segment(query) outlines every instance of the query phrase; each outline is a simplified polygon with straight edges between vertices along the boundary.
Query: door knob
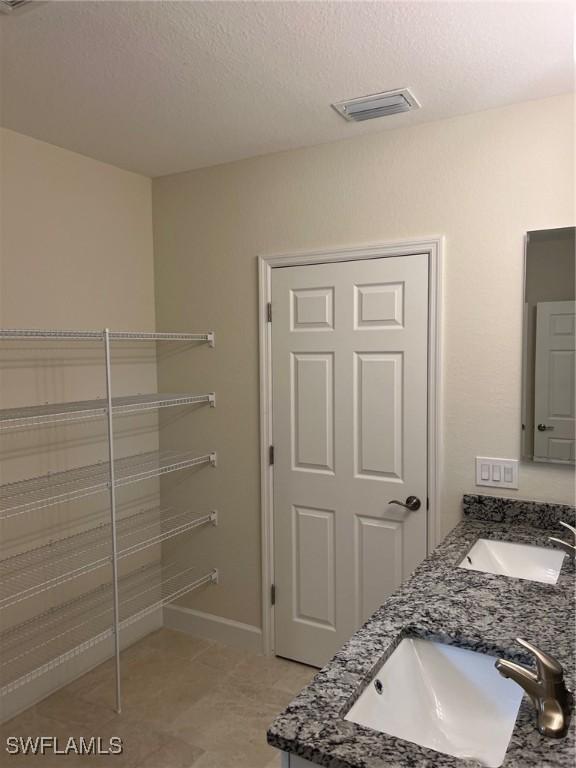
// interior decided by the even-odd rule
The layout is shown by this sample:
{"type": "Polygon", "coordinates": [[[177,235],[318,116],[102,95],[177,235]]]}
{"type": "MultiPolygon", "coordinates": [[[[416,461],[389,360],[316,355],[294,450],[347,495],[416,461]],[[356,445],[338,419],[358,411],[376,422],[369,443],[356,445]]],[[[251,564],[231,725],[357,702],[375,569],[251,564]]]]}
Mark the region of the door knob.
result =
{"type": "Polygon", "coordinates": [[[555,427],[551,426],[540,423],[537,426],[538,431],[542,432],[547,431],[553,430],[554,428],[555,427]]]}
{"type": "Polygon", "coordinates": [[[403,507],[409,511],[413,512],[418,510],[421,506],[421,502],[419,498],[415,496],[407,496],[405,503],[398,500],[391,500],[388,504],[395,504],[403,507]]]}

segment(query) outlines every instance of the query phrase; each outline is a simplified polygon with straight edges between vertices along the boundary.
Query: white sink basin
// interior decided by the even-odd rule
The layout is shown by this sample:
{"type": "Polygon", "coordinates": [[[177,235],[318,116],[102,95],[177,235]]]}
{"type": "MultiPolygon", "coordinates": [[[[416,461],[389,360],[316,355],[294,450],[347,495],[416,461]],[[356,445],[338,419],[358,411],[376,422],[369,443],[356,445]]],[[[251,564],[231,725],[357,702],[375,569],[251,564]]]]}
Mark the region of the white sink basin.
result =
{"type": "Polygon", "coordinates": [[[494,667],[495,657],[452,646],[416,639],[403,639],[346,715],[345,719],[431,749],[463,759],[475,760],[490,768],[497,768],[502,764],[514,727],[523,692],[517,684],[501,677],[494,667]],[[377,680],[381,683],[381,694],[376,690],[377,680]]]}
{"type": "Polygon", "coordinates": [[[479,538],[459,565],[462,568],[551,584],[555,584],[558,579],[565,553],[559,550],[528,545],[479,538]]]}

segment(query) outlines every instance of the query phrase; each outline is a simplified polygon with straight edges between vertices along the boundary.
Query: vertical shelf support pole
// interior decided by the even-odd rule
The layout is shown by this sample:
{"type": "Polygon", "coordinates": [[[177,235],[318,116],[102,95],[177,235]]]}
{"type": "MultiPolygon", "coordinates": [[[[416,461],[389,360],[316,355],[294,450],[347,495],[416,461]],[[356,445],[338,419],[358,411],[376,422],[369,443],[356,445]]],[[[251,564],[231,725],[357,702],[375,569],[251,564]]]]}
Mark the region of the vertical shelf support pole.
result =
{"type": "Polygon", "coordinates": [[[116,511],[116,484],[115,480],[112,393],[110,331],[106,327],[104,334],[106,369],[107,422],[109,463],[110,470],[109,483],[111,526],[111,539],[112,549],[111,554],[113,589],[113,632],[114,638],[116,698],[116,712],[121,713],[121,680],[120,657],[120,628],[118,582],[118,565],[116,511]]]}

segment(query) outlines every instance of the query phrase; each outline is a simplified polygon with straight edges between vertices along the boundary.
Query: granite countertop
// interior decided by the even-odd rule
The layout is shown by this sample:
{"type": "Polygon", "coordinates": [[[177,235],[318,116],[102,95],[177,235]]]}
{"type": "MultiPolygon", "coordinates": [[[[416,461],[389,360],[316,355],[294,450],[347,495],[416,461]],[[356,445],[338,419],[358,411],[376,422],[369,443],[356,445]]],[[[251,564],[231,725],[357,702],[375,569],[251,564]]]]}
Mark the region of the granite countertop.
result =
{"type": "MultiPolygon", "coordinates": [[[[548,546],[547,536],[561,534],[568,539],[568,532],[557,524],[560,519],[576,525],[576,509],[565,505],[540,504],[472,495],[464,497],[464,519],[396,592],[392,594],[270,726],[267,736],[269,744],[328,768],[440,767],[449,768],[478,765],[477,761],[457,758],[372,730],[343,719],[348,709],[403,637],[412,636],[453,644],[532,666],[532,660],[514,640],[520,635],[555,656],[564,667],[567,688],[576,691],[574,591],[575,568],[573,558],[566,557],[556,586],[456,568],[478,537],[548,546]]],[[[536,727],[536,713],[529,699],[524,696],[502,768],[572,768],[576,751],[576,715],[572,716],[566,738],[552,739],[541,736],[536,727]]]]}

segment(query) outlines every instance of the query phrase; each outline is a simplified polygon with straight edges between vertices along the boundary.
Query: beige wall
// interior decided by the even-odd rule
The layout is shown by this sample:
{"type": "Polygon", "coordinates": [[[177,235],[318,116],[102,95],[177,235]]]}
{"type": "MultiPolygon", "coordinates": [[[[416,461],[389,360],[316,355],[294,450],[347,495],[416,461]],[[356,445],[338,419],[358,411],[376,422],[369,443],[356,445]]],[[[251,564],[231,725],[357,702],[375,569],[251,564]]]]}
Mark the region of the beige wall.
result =
{"type": "MultiPolygon", "coordinates": [[[[146,330],[155,328],[151,180],[2,128],[0,136],[0,327],[98,329],[108,326],[118,330],[146,330]]],[[[0,407],[95,398],[106,395],[102,345],[90,343],[3,342],[0,351],[0,407]]],[[[102,446],[93,446],[91,438],[103,433],[103,425],[59,427],[57,433],[47,430],[14,433],[2,437],[1,481],[8,482],[41,471],[56,470],[102,458],[102,446]],[[35,456],[32,448],[39,445],[46,449],[35,456]]],[[[114,352],[114,395],[156,390],[155,349],[116,345],[114,352]]],[[[128,441],[137,440],[133,430],[124,430],[128,441]]]]}
{"type": "Polygon", "coordinates": [[[101,327],[105,324],[123,328],[153,327],[155,315],[152,258],[151,183],[149,179],[5,129],[0,129],[1,277],[1,324],[26,327],[101,327]]]}
{"type": "MultiPolygon", "coordinates": [[[[203,506],[217,504],[222,520],[215,536],[209,532],[189,551],[222,569],[221,587],[183,600],[183,604],[255,625],[260,625],[260,534],[258,417],[259,413],[256,255],[367,244],[437,235],[446,236],[444,323],[444,462],[441,513],[444,533],[459,520],[462,493],[474,490],[474,456],[518,457],[519,453],[523,239],[527,230],[574,225],[573,152],[573,103],[569,96],[563,96],[346,141],[282,153],[157,179],[153,182],[157,315],[159,329],[210,327],[216,329],[217,349],[192,359],[170,359],[160,364],[159,377],[164,390],[189,384],[217,390],[217,410],[164,426],[164,440],[218,448],[220,465],[215,474],[180,483],[175,496],[203,506]]],[[[510,496],[573,502],[573,474],[564,468],[521,465],[519,491],[510,496]]]]}
{"type": "MultiPolygon", "coordinates": [[[[108,326],[120,330],[149,330],[155,327],[151,191],[151,180],[4,129],[0,133],[0,327],[93,329],[108,326]]],[[[0,408],[101,397],[105,394],[102,344],[83,343],[5,342],[0,343],[0,408]]],[[[7,482],[107,459],[106,425],[101,420],[0,434],[0,482],[7,482]]],[[[56,506],[3,521],[0,527],[0,558],[44,543],[49,539],[108,519],[108,499],[104,493],[71,505],[56,506]]],[[[113,357],[115,395],[157,390],[155,348],[117,347],[113,357]]],[[[24,601],[0,615],[1,628],[14,624],[111,578],[104,567],[88,576],[24,601]]],[[[87,654],[22,688],[2,704],[1,719],[78,674],[87,665],[94,664],[98,657],[87,654]]],[[[157,448],[157,414],[117,419],[117,455],[121,456],[157,448]]],[[[158,483],[149,483],[122,494],[120,502],[121,513],[157,503],[158,483]]],[[[140,563],[129,557],[123,565],[132,569],[140,563]]],[[[104,643],[96,650],[107,653],[104,643]]],[[[149,551],[147,557],[160,556],[149,551]]]]}

